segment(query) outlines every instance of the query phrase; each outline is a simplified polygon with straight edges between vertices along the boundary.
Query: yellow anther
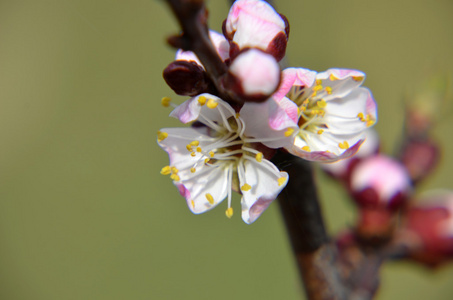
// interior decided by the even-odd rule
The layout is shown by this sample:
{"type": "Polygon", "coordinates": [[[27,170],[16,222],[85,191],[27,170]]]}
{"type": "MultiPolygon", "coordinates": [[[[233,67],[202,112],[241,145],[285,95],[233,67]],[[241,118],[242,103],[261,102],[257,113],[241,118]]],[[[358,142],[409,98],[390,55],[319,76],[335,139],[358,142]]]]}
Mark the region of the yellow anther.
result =
{"type": "Polygon", "coordinates": [[[315,90],[311,95],[310,97],[316,97],[317,93],[315,90]]]}
{"type": "Polygon", "coordinates": [[[349,147],[349,145],[347,141],[342,142],[344,143],[339,143],[338,145],[340,149],[348,149],[349,147]]]}
{"type": "Polygon", "coordinates": [[[338,79],[334,74],[330,74],[329,79],[332,81],[338,80],[338,79]]]}
{"type": "Polygon", "coordinates": [[[300,113],[300,111],[305,112],[306,111],[306,107],[305,106],[301,106],[300,109],[301,110],[297,112],[300,113]]]}
{"type": "Polygon", "coordinates": [[[212,151],[210,151],[209,154],[211,158],[215,156],[213,155],[216,154],[212,151]]]}
{"type": "Polygon", "coordinates": [[[235,115],[236,118],[239,118],[240,116],[239,112],[238,114],[237,112],[235,115]]]}
{"type": "Polygon", "coordinates": [[[357,82],[359,82],[363,80],[364,78],[364,76],[352,76],[352,79],[357,82]]]}
{"type": "Polygon", "coordinates": [[[192,152],[193,151],[192,146],[191,144],[187,144],[186,147],[186,149],[190,152],[192,152]]]}
{"type": "Polygon", "coordinates": [[[369,119],[366,123],[366,126],[369,127],[373,125],[374,125],[375,121],[370,119],[370,121],[369,119]]]}
{"type": "Polygon", "coordinates": [[[305,99],[302,104],[302,105],[307,106],[309,103],[309,99],[305,99]]]}
{"type": "Polygon", "coordinates": [[[260,153],[257,153],[255,157],[258,162],[261,162],[263,158],[263,153],[259,152],[260,153]]]}
{"type": "Polygon", "coordinates": [[[310,114],[313,115],[320,113],[318,112],[320,111],[314,109],[310,111],[310,114]]]}
{"type": "Polygon", "coordinates": [[[325,131],[321,129],[317,131],[317,134],[320,135],[325,131]]]}
{"type": "Polygon", "coordinates": [[[316,101],[318,102],[316,103],[318,107],[323,108],[325,108],[327,104],[325,100],[318,100],[320,101],[316,101]]]}
{"type": "Polygon", "coordinates": [[[201,147],[197,147],[196,150],[198,152],[202,152],[202,151],[201,147]]]}
{"type": "Polygon", "coordinates": [[[293,128],[289,128],[285,131],[284,135],[287,137],[291,136],[294,132],[294,129],[293,128]]]}
{"type": "Polygon", "coordinates": [[[205,164],[209,163],[210,159],[208,158],[207,157],[204,161],[205,164]]]}
{"type": "Polygon", "coordinates": [[[214,204],[214,199],[212,195],[208,193],[204,195],[206,196],[206,198],[211,205],[214,204]]]}
{"type": "Polygon", "coordinates": [[[207,105],[208,108],[213,109],[217,107],[218,106],[218,102],[217,102],[213,99],[212,98],[208,100],[206,105],[207,105]]]}
{"type": "Polygon", "coordinates": [[[176,174],[172,174],[171,176],[170,174],[170,178],[175,181],[180,181],[180,177],[176,174]]]}
{"type": "Polygon", "coordinates": [[[361,112],[357,114],[357,116],[360,120],[360,121],[364,122],[365,121],[364,114],[361,112]]]}
{"type": "Polygon", "coordinates": [[[169,97],[163,97],[161,100],[161,105],[165,107],[169,107],[170,106],[171,98],[169,97]]]}
{"type": "Polygon", "coordinates": [[[205,96],[200,96],[198,99],[198,103],[202,106],[206,103],[207,99],[205,96]]]}
{"type": "Polygon", "coordinates": [[[308,146],[303,146],[301,149],[307,152],[310,152],[310,147],[308,146]]]}
{"type": "Polygon", "coordinates": [[[196,172],[196,168],[192,167],[190,170],[191,173],[195,173],[196,172]]]}
{"type": "Polygon", "coordinates": [[[285,177],[281,177],[277,180],[278,182],[278,186],[282,186],[286,181],[287,179],[285,177]]]}
{"type": "Polygon", "coordinates": [[[191,200],[191,204],[193,209],[195,208],[195,204],[194,200],[191,200]]]}
{"type": "Polygon", "coordinates": [[[193,151],[190,155],[193,157],[197,156],[196,155],[195,151],[194,153],[193,151]]]}
{"type": "Polygon", "coordinates": [[[177,174],[179,171],[177,168],[173,166],[172,168],[171,166],[171,172],[175,174],[177,174]]]}
{"type": "Polygon", "coordinates": [[[322,84],[322,80],[320,79],[318,79],[315,81],[316,85],[321,85],[322,84]]]}
{"type": "Polygon", "coordinates": [[[315,92],[319,91],[323,89],[323,86],[321,85],[316,85],[313,89],[314,93],[315,92]]]}
{"type": "Polygon", "coordinates": [[[171,172],[171,168],[170,166],[166,166],[162,168],[160,172],[160,174],[165,175],[169,175],[171,172]]]}
{"type": "Polygon", "coordinates": [[[241,188],[242,191],[248,191],[252,188],[249,184],[245,183],[241,188]]]}
{"type": "Polygon", "coordinates": [[[229,207],[226,211],[225,213],[228,218],[231,218],[233,215],[233,208],[231,207],[229,207]]]}
{"type": "Polygon", "coordinates": [[[328,86],[325,88],[325,89],[327,93],[327,94],[331,95],[332,93],[332,88],[328,86]]]}
{"type": "Polygon", "coordinates": [[[160,142],[164,140],[168,137],[168,133],[164,132],[158,131],[157,136],[158,142],[160,142]]]}
{"type": "Polygon", "coordinates": [[[199,141],[195,141],[197,140],[193,141],[190,143],[190,145],[195,146],[199,146],[199,141]]]}

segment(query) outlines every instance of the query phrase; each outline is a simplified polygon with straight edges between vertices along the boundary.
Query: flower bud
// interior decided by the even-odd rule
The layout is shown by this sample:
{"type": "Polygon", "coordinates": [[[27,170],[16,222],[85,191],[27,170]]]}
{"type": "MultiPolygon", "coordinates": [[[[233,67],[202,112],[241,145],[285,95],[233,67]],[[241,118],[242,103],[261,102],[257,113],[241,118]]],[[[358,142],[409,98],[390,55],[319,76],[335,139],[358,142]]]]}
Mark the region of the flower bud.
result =
{"type": "Polygon", "coordinates": [[[163,72],[164,79],[169,86],[174,90],[176,94],[188,96],[194,96],[205,92],[209,90],[210,81],[207,76],[202,66],[192,61],[178,60],[171,63],[167,66],[163,72]]]}
{"type": "Polygon", "coordinates": [[[266,1],[256,0],[239,0],[234,3],[229,12],[228,16],[223,25],[224,36],[230,41],[230,57],[233,58],[242,50],[248,48],[258,48],[274,56],[279,62],[285,55],[287,41],[289,33],[289,25],[285,17],[277,13],[266,1]]]}
{"type": "Polygon", "coordinates": [[[404,167],[397,161],[389,157],[382,155],[376,155],[361,162],[355,167],[351,175],[350,188],[355,201],[361,208],[376,208],[381,207],[391,209],[397,209],[403,205],[411,190],[411,186],[410,179],[404,167]]]}
{"type": "Polygon", "coordinates": [[[420,244],[419,248],[415,249],[411,255],[413,259],[433,267],[452,258],[453,258],[453,192],[449,191],[422,199],[421,204],[410,208],[408,211],[405,227],[420,244]]]}
{"type": "Polygon", "coordinates": [[[230,66],[229,71],[224,81],[225,88],[232,90],[237,95],[245,101],[262,102],[271,96],[276,90],[280,82],[281,73],[279,65],[273,56],[257,49],[250,49],[242,52],[233,60],[230,66]]]}

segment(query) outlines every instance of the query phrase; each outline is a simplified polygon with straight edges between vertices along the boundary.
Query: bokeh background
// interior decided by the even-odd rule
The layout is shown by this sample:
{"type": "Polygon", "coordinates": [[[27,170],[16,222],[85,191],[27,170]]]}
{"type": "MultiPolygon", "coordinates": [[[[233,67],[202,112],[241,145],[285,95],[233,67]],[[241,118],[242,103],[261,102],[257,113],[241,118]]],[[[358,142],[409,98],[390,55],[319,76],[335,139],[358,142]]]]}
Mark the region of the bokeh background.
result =
{"type": "MultiPolygon", "coordinates": [[[[258,221],[250,226],[244,224],[238,213],[229,221],[221,208],[199,216],[191,214],[169,179],[159,174],[161,167],[167,164],[167,155],[155,144],[156,130],[180,124],[167,117],[170,111],[160,106],[161,96],[172,96],[176,103],[183,101],[166,86],[161,76],[162,70],[174,58],[174,51],[164,44],[165,37],[178,31],[177,24],[163,1],[149,0],[0,0],[0,300],[133,299],[301,299],[302,294],[293,260],[277,205],[272,205],[258,221]]],[[[372,90],[379,105],[380,120],[376,127],[382,137],[384,151],[391,153],[399,142],[403,121],[403,96],[415,90],[428,75],[434,73],[444,74],[453,71],[453,0],[426,1],[422,0],[367,1],[361,0],[291,1],[281,0],[278,4],[279,11],[287,16],[292,27],[287,53],[291,64],[321,71],[331,67],[357,68],[367,73],[366,86],[372,90]]],[[[407,263],[390,263],[382,270],[382,286],[377,299],[453,299],[453,265],[433,272],[407,263]]],[[[319,186],[328,225],[333,234],[354,223],[354,211],[340,187],[319,173],[319,186]]],[[[436,173],[420,187],[419,191],[442,187],[452,189],[451,172],[453,161],[452,118],[447,117],[435,128],[434,135],[443,143],[445,155],[436,173]]],[[[219,30],[228,10],[227,1],[208,1],[211,28],[219,30]]],[[[236,212],[240,211],[237,196],[234,205],[236,212]]]]}

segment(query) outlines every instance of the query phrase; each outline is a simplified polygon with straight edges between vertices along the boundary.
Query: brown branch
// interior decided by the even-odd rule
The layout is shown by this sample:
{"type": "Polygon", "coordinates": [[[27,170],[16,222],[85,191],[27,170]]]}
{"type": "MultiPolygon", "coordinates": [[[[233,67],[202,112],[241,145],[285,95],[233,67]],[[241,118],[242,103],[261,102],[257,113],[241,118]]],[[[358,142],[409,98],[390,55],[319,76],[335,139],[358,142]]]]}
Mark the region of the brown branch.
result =
{"type": "Polygon", "coordinates": [[[337,266],[337,248],[330,244],[325,228],[318,199],[311,163],[292,155],[281,151],[273,159],[274,164],[289,174],[289,182],[278,198],[293,250],[295,254],[308,299],[318,300],[335,299],[347,299],[345,290],[337,266]]]}
{"type": "Polygon", "coordinates": [[[180,24],[182,31],[182,35],[172,36],[167,40],[173,47],[193,51],[197,56],[205,68],[207,73],[219,92],[219,96],[225,100],[232,100],[236,103],[240,101],[231,97],[230,93],[224,89],[221,83],[223,77],[227,72],[227,67],[218,54],[209,37],[209,30],[207,24],[207,11],[203,0],[166,0],[180,24]]]}

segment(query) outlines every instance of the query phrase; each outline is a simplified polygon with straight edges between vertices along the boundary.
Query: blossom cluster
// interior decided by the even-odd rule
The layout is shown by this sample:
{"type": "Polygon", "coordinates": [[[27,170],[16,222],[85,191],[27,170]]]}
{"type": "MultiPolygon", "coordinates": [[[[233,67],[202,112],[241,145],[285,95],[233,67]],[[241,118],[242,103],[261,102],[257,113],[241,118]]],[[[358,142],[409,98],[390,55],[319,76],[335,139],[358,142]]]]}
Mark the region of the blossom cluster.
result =
{"type": "MultiPolygon", "coordinates": [[[[161,170],[162,174],[170,176],[192,212],[198,214],[212,209],[226,198],[228,203],[226,213],[229,218],[233,215],[231,200],[233,191],[241,193],[242,219],[249,224],[254,222],[278,195],[288,182],[288,174],[278,169],[270,160],[278,148],[309,161],[333,162],[350,157],[357,151],[365,139],[364,131],[377,121],[377,111],[375,102],[369,90],[361,86],[366,75],[361,71],[345,69],[330,69],[320,73],[303,68],[280,69],[279,62],[284,56],[289,35],[289,24],[285,17],[274,10],[267,2],[259,0],[238,0],[233,5],[223,25],[223,35],[211,30],[209,35],[219,57],[229,71],[217,81],[228,91],[229,98],[239,99],[236,103],[222,97],[200,60],[194,52],[178,50],[175,61],[164,70],[164,79],[177,94],[191,97],[173,109],[170,115],[191,126],[183,128],[163,128],[158,133],[158,143],[169,155],[170,163],[161,170]]],[[[162,102],[164,106],[172,105],[166,96],[162,102]]]]}

